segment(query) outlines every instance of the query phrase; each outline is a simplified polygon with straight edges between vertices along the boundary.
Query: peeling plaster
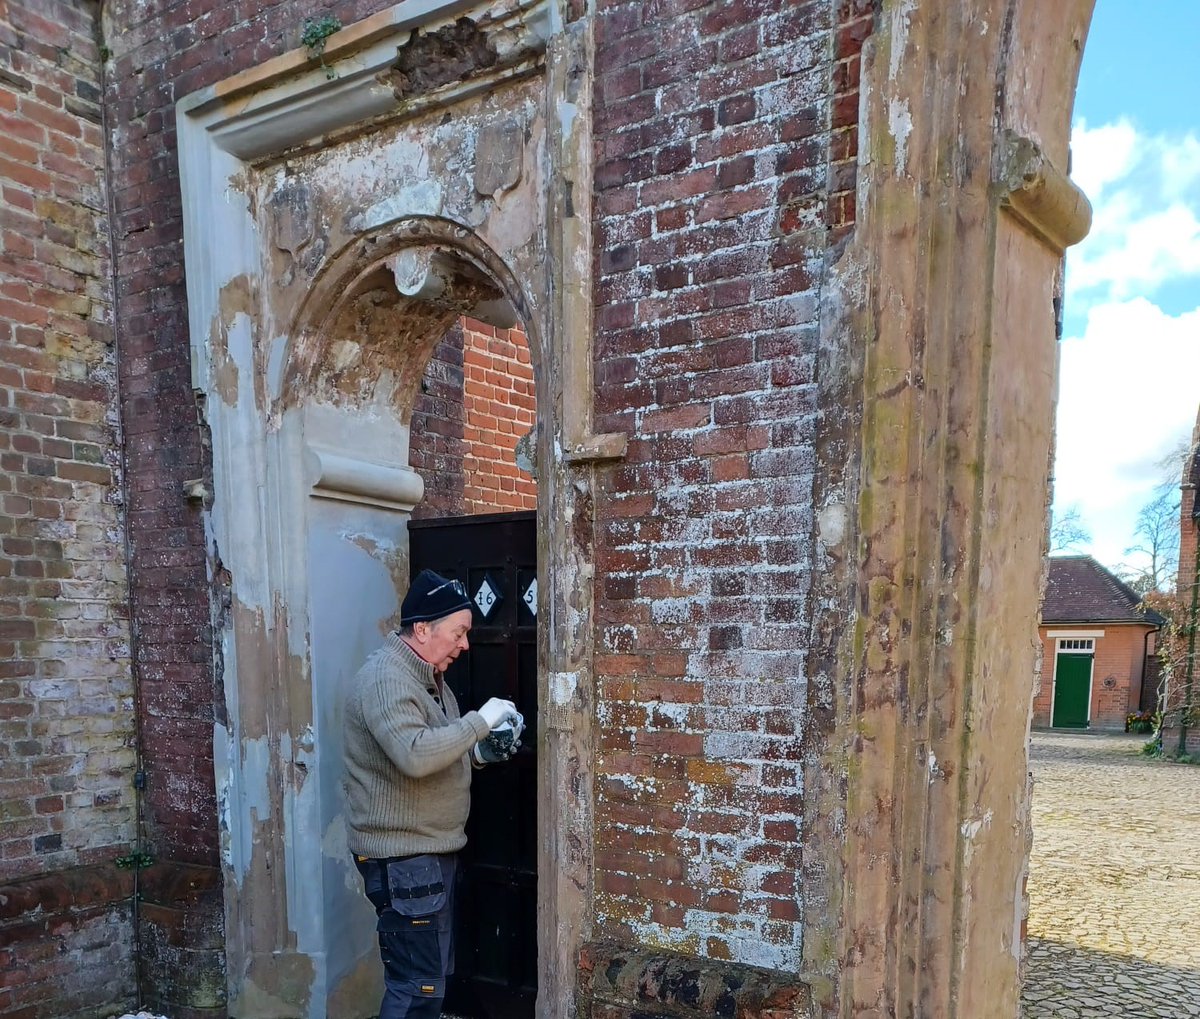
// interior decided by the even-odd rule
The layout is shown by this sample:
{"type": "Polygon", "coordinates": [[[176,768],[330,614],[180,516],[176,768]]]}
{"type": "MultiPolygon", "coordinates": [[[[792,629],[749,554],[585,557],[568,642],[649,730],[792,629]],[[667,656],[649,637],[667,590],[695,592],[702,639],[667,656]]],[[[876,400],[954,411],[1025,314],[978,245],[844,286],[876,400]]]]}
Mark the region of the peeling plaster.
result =
{"type": "Polygon", "coordinates": [[[445,203],[445,195],[442,187],[436,180],[428,179],[402,188],[397,194],[386,197],[348,220],[347,227],[352,233],[364,233],[377,228],[387,223],[397,221],[407,216],[420,215],[438,216],[442,213],[445,203]]]}
{"type": "Polygon", "coordinates": [[[337,864],[343,877],[346,890],[355,896],[361,892],[361,878],[356,868],[350,864],[351,854],[348,847],[348,831],[344,816],[339,812],[327,826],[321,838],[322,855],[337,864]]]}
{"type": "Polygon", "coordinates": [[[268,397],[272,404],[278,399],[282,391],[288,344],[287,336],[277,336],[270,341],[266,362],[266,381],[268,397]]]}
{"type": "Polygon", "coordinates": [[[840,546],[844,540],[847,524],[847,507],[842,503],[832,503],[822,508],[818,515],[818,538],[827,547],[840,546]]]}
{"type": "Polygon", "coordinates": [[[982,829],[990,825],[993,815],[993,811],[989,808],[981,818],[974,818],[963,822],[960,829],[962,836],[969,840],[974,839],[982,829]]]}
{"type": "Polygon", "coordinates": [[[573,672],[559,672],[551,674],[549,681],[549,687],[551,699],[556,706],[563,707],[569,706],[575,696],[578,680],[578,674],[573,672]]]}
{"type": "Polygon", "coordinates": [[[895,163],[898,171],[907,171],[907,143],[912,130],[912,118],[907,99],[891,98],[888,104],[888,118],[889,130],[895,142],[896,148],[895,163]]]}
{"type": "MultiPolygon", "coordinates": [[[[401,548],[391,541],[364,533],[342,533],[341,538],[360,549],[386,569],[390,578],[394,591],[399,592],[406,590],[409,584],[409,558],[406,548],[401,548]]],[[[401,605],[397,601],[391,614],[379,620],[378,628],[382,636],[398,628],[400,624],[401,605]]]]}
{"type": "Polygon", "coordinates": [[[239,372],[237,361],[230,350],[230,338],[239,317],[244,317],[246,327],[251,324],[257,298],[252,280],[243,275],[231,280],[221,288],[217,314],[214,318],[211,327],[209,349],[214,388],[226,404],[234,405],[238,402],[239,372]]]}
{"type": "Polygon", "coordinates": [[[901,0],[896,6],[892,21],[892,33],[889,58],[888,80],[896,81],[907,48],[911,17],[917,6],[917,0],[901,0]]]}

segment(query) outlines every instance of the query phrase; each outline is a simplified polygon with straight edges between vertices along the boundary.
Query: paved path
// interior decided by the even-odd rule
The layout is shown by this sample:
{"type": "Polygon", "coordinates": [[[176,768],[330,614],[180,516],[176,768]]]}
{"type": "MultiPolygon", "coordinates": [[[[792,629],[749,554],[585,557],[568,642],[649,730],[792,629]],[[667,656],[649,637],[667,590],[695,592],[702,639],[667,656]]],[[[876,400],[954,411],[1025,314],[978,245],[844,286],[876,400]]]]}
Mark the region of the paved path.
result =
{"type": "Polygon", "coordinates": [[[1146,737],[1034,733],[1032,746],[1034,839],[1029,882],[1029,955],[1023,999],[1025,1019],[1083,1019],[1087,1017],[1136,1017],[1140,1019],[1189,1019],[1200,1016],[1200,767],[1167,764],[1146,759],[1138,753],[1146,737]]]}

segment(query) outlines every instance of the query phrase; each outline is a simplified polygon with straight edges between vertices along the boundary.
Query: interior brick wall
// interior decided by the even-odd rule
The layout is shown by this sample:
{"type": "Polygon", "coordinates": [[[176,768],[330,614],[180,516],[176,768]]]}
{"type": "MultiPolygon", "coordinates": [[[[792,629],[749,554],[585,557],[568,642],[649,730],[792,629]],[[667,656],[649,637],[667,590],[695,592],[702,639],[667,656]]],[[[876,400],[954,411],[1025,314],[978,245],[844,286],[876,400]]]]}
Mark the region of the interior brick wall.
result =
{"type": "MultiPolygon", "coordinates": [[[[1091,704],[1091,729],[1124,731],[1127,714],[1138,711],[1146,649],[1145,635],[1150,631],[1146,626],[1103,624],[1104,636],[1095,638],[1095,653],[1093,664],[1091,704]]],[[[1039,686],[1035,696],[1033,722],[1034,726],[1049,727],[1051,722],[1056,640],[1047,636],[1049,630],[1075,629],[1057,625],[1053,628],[1041,627],[1043,663],[1039,686]]],[[[1092,627],[1079,626],[1081,632],[1092,627]]],[[[1152,639],[1148,648],[1153,649],[1152,639]]]]}
{"type": "Polygon", "coordinates": [[[410,421],[410,466],[421,476],[424,483],[424,496],[412,513],[416,519],[458,516],[468,512],[464,497],[464,463],[469,447],[464,438],[464,327],[461,319],[447,333],[436,347],[426,367],[410,421]]]}
{"type": "Polygon", "coordinates": [[[527,339],[520,328],[500,329],[466,318],[462,323],[464,334],[464,432],[466,449],[463,465],[465,513],[505,512],[537,509],[537,487],[534,478],[516,467],[515,444],[533,428],[537,414],[533,372],[527,339]]]}
{"type": "Polygon", "coordinates": [[[120,434],[117,426],[111,283],[95,5],[71,0],[9,0],[0,6],[0,763],[0,1016],[67,1015],[130,1001],[134,995],[130,883],[111,861],[128,852],[135,835],[134,750],[135,728],[120,483],[120,434]]]}
{"type": "Polygon", "coordinates": [[[857,51],[870,24],[870,3],[668,0],[662,3],[603,2],[598,5],[595,122],[596,424],[631,436],[626,461],[597,471],[597,684],[599,737],[596,797],[597,936],[669,946],[712,957],[794,971],[800,968],[802,777],[807,601],[810,584],[819,280],[827,251],[853,224],[853,124],[857,119],[857,51]]]}

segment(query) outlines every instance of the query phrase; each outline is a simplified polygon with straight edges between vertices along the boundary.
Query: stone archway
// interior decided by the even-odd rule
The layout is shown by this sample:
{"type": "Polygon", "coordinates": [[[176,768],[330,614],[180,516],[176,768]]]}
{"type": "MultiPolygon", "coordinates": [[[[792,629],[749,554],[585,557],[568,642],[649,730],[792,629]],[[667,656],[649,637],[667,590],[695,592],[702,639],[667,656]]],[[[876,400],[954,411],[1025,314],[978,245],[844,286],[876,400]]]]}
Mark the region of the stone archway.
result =
{"type": "Polygon", "coordinates": [[[213,476],[208,520],[218,662],[227,708],[214,729],[224,874],[231,1015],[259,1016],[368,1016],[377,1006],[373,933],[345,850],[338,803],[338,688],[395,611],[396,577],[404,573],[405,520],[421,494],[421,479],[407,467],[407,416],[428,348],[458,312],[495,301],[511,305],[525,325],[537,367],[539,426],[539,653],[541,848],[539,1010],[543,1015],[564,1015],[573,994],[576,952],[588,928],[591,702],[591,462],[622,450],[621,437],[592,435],[590,425],[590,265],[574,255],[588,235],[586,116],[590,96],[570,74],[590,44],[584,30],[549,32],[541,5],[471,20],[453,0],[407,15],[400,4],[329,39],[323,61],[338,65],[331,79],[308,53],[287,55],[181,102],[178,115],[194,377],[212,439],[213,476]],[[432,36],[472,43],[464,51],[483,56],[444,75],[393,76],[407,49],[432,36]]]}

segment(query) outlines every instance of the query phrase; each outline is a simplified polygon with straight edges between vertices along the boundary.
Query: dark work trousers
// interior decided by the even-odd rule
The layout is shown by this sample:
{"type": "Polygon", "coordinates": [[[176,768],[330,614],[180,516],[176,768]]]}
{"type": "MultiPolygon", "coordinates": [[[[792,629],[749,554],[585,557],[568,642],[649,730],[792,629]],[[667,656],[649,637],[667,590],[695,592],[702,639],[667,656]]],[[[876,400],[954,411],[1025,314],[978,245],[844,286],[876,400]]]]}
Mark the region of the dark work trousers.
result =
{"type": "Polygon", "coordinates": [[[458,857],[453,854],[427,854],[381,860],[355,856],[355,863],[364,881],[364,891],[377,912],[379,945],[384,968],[385,991],[378,1019],[439,1019],[448,976],[453,972],[453,914],[458,857]]]}

